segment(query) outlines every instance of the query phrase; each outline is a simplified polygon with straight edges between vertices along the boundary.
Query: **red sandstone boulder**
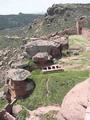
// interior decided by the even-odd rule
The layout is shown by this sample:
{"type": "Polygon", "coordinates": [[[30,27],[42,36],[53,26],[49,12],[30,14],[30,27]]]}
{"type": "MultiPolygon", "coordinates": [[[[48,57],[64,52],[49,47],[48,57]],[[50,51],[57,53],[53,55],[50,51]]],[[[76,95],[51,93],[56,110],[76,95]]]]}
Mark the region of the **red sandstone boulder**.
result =
{"type": "Polygon", "coordinates": [[[17,115],[18,113],[22,111],[22,107],[19,105],[15,105],[14,107],[13,105],[12,111],[13,109],[13,114],[17,115]]]}
{"type": "Polygon", "coordinates": [[[90,96],[90,78],[85,81],[80,83],[70,90],[70,91],[65,97],[62,104],[61,108],[61,112],[59,112],[57,116],[58,118],[58,120],[64,120],[62,119],[61,118],[62,115],[64,119],[67,120],[84,120],[85,116],[86,109],[88,105],[89,104],[90,104],[89,102],[90,98],[89,100],[90,96]]]}
{"type": "Polygon", "coordinates": [[[90,52],[90,46],[86,47],[86,51],[85,49],[86,52],[90,52]]]}
{"type": "Polygon", "coordinates": [[[15,117],[14,118],[11,114],[10,115],[7,111],[4,116],[4,120],[16,120],[15,117]]]}

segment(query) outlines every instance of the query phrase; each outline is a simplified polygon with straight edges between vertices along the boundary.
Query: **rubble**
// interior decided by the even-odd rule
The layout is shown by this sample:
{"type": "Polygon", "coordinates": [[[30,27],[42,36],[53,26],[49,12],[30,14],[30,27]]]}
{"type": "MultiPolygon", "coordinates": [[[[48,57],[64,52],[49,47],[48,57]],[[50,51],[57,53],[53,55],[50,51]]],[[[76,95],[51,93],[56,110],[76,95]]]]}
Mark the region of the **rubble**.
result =
{"type": "Polygon", "coordinates": [[[21,64],[24,60],[24,56],[22,55],[22,51],[18,49],[14,48],[6,48],[1,50],[0,51],[0,74],[1,78],[0,79],[4,80],[5,82],[5,75],[6,77],[5,73],[13,66],[13,64],[17,63],[17,62],[21,64]]]}

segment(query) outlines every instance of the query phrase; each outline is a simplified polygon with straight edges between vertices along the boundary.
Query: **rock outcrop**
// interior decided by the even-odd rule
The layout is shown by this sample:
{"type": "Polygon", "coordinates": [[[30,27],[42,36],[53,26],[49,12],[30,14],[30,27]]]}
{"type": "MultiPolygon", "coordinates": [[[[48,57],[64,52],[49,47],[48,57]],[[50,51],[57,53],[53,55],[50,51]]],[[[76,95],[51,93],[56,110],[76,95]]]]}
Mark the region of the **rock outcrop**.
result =
{"type": "Polygon", "coordinates": [[[64,120],[84,120],[85,116],[86,109],[88,105],[89,103],[90,105],[90,78],[86,80],[85,81],[80,83],[70,90],[70,91],[65,97],[62,104],[61,108],[61,112],[58,112],[60,113],[56,116],[58,116],[58,120],[62,120],[61,117],[62,116],[64,120]]]}
{"type": "Polygon", "coordinates": [[[44,17],[38,18],[31,26],[33,27],[29,27],[32,29],[29,29],[30,36],[34,36],[38,37],[44,35],[51,34],[49,33],[54,33],[56,31],[61,32],[59,31],[67,30],[67,29],[72,27],[75,26],[76,19],[82,16],[86,16],[87,18],[88,23],[87,24],[86,26],[89,28],[90,28],[90,19],[89,21],[90,17],[89,19],[90,13],[89,14],[90,9],[90,5],[89,3],[87,4],[55,4],[48,8],[47,12],[44,17]]]}
{"type": "Polygon", "coordinates": [[[35,40],[31,40],[33,41],[27,43],[25,46],[25,51],[29,56],[31,58],[37,54],[37,53],[42,52],[42,53],[47,52],[48,54],[49,55],[50,55],[54,58],[61,57],[62,55],[62,50],[64,49],[68,49],[69,45],[68,42],[68,38],[64,36],[62,37],[58,35],[56,35],[54,36],[52,38],[52,36],[49,38],[45,39],[41,39],[39,38],[35,40]]]}

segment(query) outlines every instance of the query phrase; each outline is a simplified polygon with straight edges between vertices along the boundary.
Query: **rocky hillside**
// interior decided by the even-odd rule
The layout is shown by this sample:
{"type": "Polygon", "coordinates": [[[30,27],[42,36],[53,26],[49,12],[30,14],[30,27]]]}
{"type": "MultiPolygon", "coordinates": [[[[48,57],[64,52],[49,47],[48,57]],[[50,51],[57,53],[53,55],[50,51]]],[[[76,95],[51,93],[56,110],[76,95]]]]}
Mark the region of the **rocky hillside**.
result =
{"type": "Polygon", "coordinates": [[[42,15],[36,14],[24,14],[20,13],[17,15],[0,15],[0,30],[8,28],[18,27],[28,25],[26,24],[32,23],[33,20],[42,15]]]}
{"type": "Polygon", "coordinates": [[[56,4],[52,5],[52,7],[48,8],[47,12],[43,17],[39,18],[33,22],[34,23],[30,26],[28,35],[30,36],[34,35],[32,36],[37,36],[46,35],[53,32],[60,31],[61,31],[66,28],[74,26],[75,24],[76,19],[82,16],[85,16],[87,20],[87,22],[86,22],[88,27],[90,28],[90,20],[89,22],[90,16],[90,4],[56,4]]]}
{"type": "MultiPolygon", "coordinates": [[[[5,96],[3,96],[4,90],[7,91],[4,86],[4,83],[7,78],[7,74],[9,69],[14,68],[20,67],[20,66],[25,68],[27,65],[28,69],[33,67],[37,67],[35,62],[31,59],[27,59],[28,57],[24,49],[28,41],[32,40],[33,44],[33,47],[31,44],[31,49],[32,47],[36,49],[37,49],[37,46],[43,48],[43,52],[44,51],[45,42],[44,41],[47,40],[46,43],[51,42],[55,45],[55,43],[59,44],[59,41],[58,41],[60,37],[64,38],[68,38],[67,42],[69,43],[69,49],[63,51],[61,60],[60,58],[52,60],[54,63],[59,65],[64,68],[64,71],[60,72],[62,71],[47,73],[43,74],[42,69],[34,69],[31,73],[31,75],[29,79],[34,81],[36,85],[35,90],[34,90],[32,95],[31,95],[25,99],[21,99],[16,101],[14,108],[12,112],[14,116],[15,116],[17,120],[37,120],[35,119],[42,120],[55,120],[58,116],[60,120],[61,110],[65,110],[64,111],[62,115],[66,117],[66,120],[68,114],[69,116],[70,120],[76,120],[71,118],[71,114],[73,115],[73,110],[69,112],[70,114],[67,113],[68,109],[65,107],[70,105],[64,104],[63,99],[66,94],[72,88],[78,83],[90,77],[90,42],[88,39],[81,35],[63,36],[58,36],[59,34],[58,30],[59,31],[63,31],[63,29],[72,27],[76,24],[75,23],[76,18],[83,16],[85,16],[87,20],[86,24],[90,29],[90,20],[89,22],[90,14],[90,4],[83,4],[85,5],[79,4],[61,4],[57,5],[54,5],[48,9],[46,14],[33,21],[33,22],[30,26],[25,23],[25,26],[21,25],[21,27],[17,27],[17,24],[15,27],[17,28],[10,28],[2,30],[0,30],[0,109],[4,108],[5,103],[6,104],[5,100],[5,96]],[[40,39],[43,40],[38,42],[34,43],[36,38],[28,39],[30,38],[27,38],[33,36],[42,36],[40,39]],[[21,108],[21,112],[18,112],[18,105],[20,110],[21,108]],[[51,35],[44,37],[44,36],[41,35],[46,35],[49,34],[51,35]],[[55,32],[55,34],[50,34],[54,32],[55,32]],[[42,46],[41,47],[42,42],[44,45],[42,46]],[[62,109],[61,105],[62,103],[63,107],[62,109]],[[57,114],[58,110],[59,112],[57,116],[57,114]],[[16,108],[16,113],[15,110],[15,106],[16,108]],[[66,116],[65,112],[67,112],[66,116]]],[[[69,99],[64,99],[66,102],[70,101],[69,98],[73,98],[75,97],[75,95],[71,96],[71,95],[67,97],[69,99]]],[[[84,101],[80,100],[81,101],[79,106],[84,107],[84,101]]],[[[84,94],[78,94],[78,99],[83,97],[84,94]]],[[[84,87],[82,87],[85,94],[87,89],[84,90],[84,87]]],[[[72,109],[73,108],[75,108],[73,104],[71,104],[72,109]]],[[[74,89],[76,92],[81,93],[80,89],[79,92],[74,89]]],[[[85,101],[87,97],[86,95],[85,99],[85,101]]],[[[78,111],[82,114],[83,113],[79,111],[81,110],[78,111]]],[[[37,51],[40,52],[40,49],[37,51]]],[[[12,88],[12,83],[11,86],[12,88]]]]}
{"type": "Polygon", "coordinates": [[[89,22],[90,16],[90,4],[55,4],[51,6],[53,7],[48,8],[47,13],[44,15],[34,15],[24,14],[14,15],[0,16],[0,29],[4,29],[2,30],[0,30],[0,49],[8,46],[17,47],[21,45],[22,41],[22,39],[29,38],[33,36],[34,37],[39,37],[56,32],[58,32],[62,31],[66,28],[69,28],[75,26],[75,23],[76,19],[82,16],[84,16],[86,17],[86,21],[85,25],[90,28],[90,20],[89,22]]]}

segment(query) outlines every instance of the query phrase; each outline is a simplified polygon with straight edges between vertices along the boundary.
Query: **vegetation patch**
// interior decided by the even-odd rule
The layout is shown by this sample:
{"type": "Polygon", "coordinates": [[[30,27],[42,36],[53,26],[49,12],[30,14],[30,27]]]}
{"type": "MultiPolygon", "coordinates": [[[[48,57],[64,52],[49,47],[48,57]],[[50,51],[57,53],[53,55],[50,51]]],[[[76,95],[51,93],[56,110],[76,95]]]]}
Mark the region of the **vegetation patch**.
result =
{"type": "Polygon", "coordinates": [[[0,97],[0,112],[2,110],[7,103],[8,102],[4,99],[1,99],[0,97]]]}
{"type": "Polygon", "coordinates": [[[28,112],[24,109],[19,113],[18,114],[16,117],[16,120],[25,120],[28,114],[28,112]]]}
{"type": "Polygon", "coordinates": [[[38,107],[44,105],[42,106],[53,104],[61,104],[64,97],[69,90],[78,83],[88,78],[89,76],[89,71],[67,71],[55,73],[51,73],[45,74],[41,73],[41,71],[33,71],[32,74],[32,78],[35,82],[36,83],[36,87],[32,95],[29,97],[25,99],[21,100],[18,101],[18,103],[22,105],[31,110],[36,109],[38,107]],[[48,82],[48,91],[47,88],[47,80],[48,82]]]}
{"type": "Polygon", "coordinates": [[[75,47],[84,48],[90,43],[84,36],[80,35],[72,35],[70,36],[69,37],[69,46],[73,48],[75,47]]]}

